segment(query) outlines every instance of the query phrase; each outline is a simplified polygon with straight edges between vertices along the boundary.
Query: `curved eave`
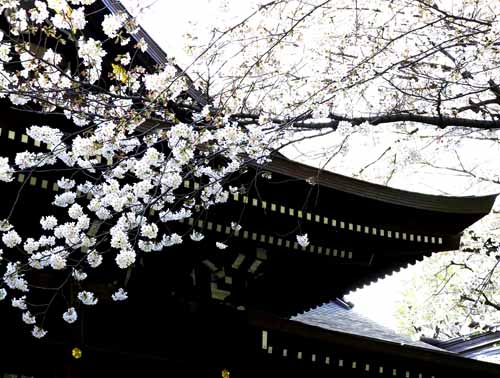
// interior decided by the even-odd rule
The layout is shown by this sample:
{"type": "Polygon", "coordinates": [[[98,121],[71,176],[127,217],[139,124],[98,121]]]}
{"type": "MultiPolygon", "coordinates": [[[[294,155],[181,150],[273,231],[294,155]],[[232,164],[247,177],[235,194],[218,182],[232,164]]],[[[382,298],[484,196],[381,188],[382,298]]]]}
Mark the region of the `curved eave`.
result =
{"type": "Polygon", "coordinates": [[[462,197],[431,195],[401,190],[352,178],[331,172],[319,169],[278,156],[274,156],[272,162],[266,164],[265,169],[275,173],[281,174],[298,179],[311,181],[323,187],[329,188],[365,198],[401,206],[430,211],[457,214],[489,214],[496,198],[497,194],[482,196],[472,196],[462,197]]]}

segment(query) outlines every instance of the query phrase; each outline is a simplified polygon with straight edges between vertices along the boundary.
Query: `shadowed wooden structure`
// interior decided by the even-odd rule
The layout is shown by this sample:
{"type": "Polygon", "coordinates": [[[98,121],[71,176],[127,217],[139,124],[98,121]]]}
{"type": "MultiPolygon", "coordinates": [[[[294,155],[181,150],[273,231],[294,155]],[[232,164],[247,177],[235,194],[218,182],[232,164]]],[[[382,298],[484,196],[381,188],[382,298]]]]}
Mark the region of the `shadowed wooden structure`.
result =
{"type": "MultiPolygon", "coordinates": [[[[68,326],[56,315],[47,320],[48,338],[35,341],[21,322],[19,313],[9,309],[6,303],[0,305],[1,323],[0,372],[39,377],[159,376],[248,377],[304,376],[311,377],[446,377],[461,373],[476,377],[497,377],[500,371],[495,365],[469,360],[445,351],[357,334],[319,327],[289,318],[305,312],[414,263],[435,252],[458,249],[462,230],[491,211],[495,196],[473,197],[449,197],[425,195],[388,188],[305,166],[275,154],[271,163],[261,166],[253,165],[230,181],[231,185],[246,188],[243,193],[231,195],[228,202],[169,227],[170,231],[186,233],[193,229],[204,232],[205,239],[199,243],[185,241],[182,245],[142,256],[129,276],[108,273],[115,262],[111,259],[89,276],[89,290],[107,294],[126,283],[130,299],[125,303],[99,303],[96,307],[79,309],[80,318],[76,325],[68,326]],[[298,246],[295,236],[308,233],[311,244],[305,248],[298,246]],[[227,241],[230,247],[225,251],[215,248],[215,241],[227,241]],[[82,358],[74,358],[71,352],[74,347],[82,351],[82,358]],[[241,230],[230,229],[233,221],[241,224],[241,230]]],[[[0,207],[0,219],[7,216],[13,203],[18,205],[11,221],[23,232],[34,232],[41,216],[47,214],[52,194],[59,191],[53,172],[18,174],[17,184],[1,185],[4,206],[0,207]]],[[[39,149],[23,130],[34,123],[65,125],[64,116],[34,116],[11,108],[3,101],[0,121],[0,144],[4,157],[26,148],[39,149]]],[[[141,59],[148,64],[161,63],[166,56],[142,30],[137,35],[148,39],[149,50],[141,59]]],[[[119,2],[102,1],[110,12],[123,11],[119,2]]],[[[186,192],[197,189],[201,183],[187,180],[182,184],[186,192]]],[[[64,303],[54,304],[53,314],[63,314],[64,303]]],[[[191,96],[201,102],[204,98],[191,87],[191,96]]],[[[41,281],[52,279],[41,274],[41,281]]]]}

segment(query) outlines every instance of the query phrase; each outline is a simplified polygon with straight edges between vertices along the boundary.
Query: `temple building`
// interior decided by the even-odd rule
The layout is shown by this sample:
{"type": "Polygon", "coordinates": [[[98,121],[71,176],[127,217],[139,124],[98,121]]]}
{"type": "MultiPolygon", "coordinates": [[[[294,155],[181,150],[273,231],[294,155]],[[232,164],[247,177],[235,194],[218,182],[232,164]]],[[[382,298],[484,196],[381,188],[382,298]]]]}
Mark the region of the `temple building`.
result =
{"type": "MultiPolygon", "coordinates": [[[[245,188],[245,192],[231,195],[227,204],[214,207],[201,216],[194,216],[171,227],[181,233],[192,229],[202,231],[206,238],[197,244],[187,242],[164,251],[143,255],[125,281],[119,276],[113,284],[126,285],[130,298],[123,303],[101,302],[96,306],[82,310],[79,322],[69,326],[58,319],[48,320],[51,331],[45,339],[35,340],[8,304],[0,303],[0,377],[108,377],[112,376],[219,377],[223,378],[301,376],[306,377],[366,377],[443,378],[457,375],[481,378],[498,377],[500,372],[498,365],[466,358],[446,343],[417,341],[397,334],[354,312],[342,296],[435,253],[458,249],[462,231],[490,212],[496,196],[470,197],[445,197],[408,192],[362,181],[294,162],[276,153],[270,164],[249,166],[247,172],[236,178],[234,184],[245,188]],[[309,234],[310,245],[302,248],[296,241],[297,232],[309,234]],[[215,248],[215,241],[229,240],[226,251],[215,248]],[[243,228],[235,230],[230,225],[236,219],[243,228]]],[[[48,207],[53,193],[60,192],[53,172],[32,174],[17,174],[17,185],[0,185],[5,204],[19,203],[12,222],[27,230],[34,228],[48,207]]],[[[23,130],[34,123],[33,115],[14,110],[4,100],[0,120],[0,146],[4,156],[28,148],[39,149],[23,130]]],[[[151,65],[165,63],[165,52],[141,29],[135,37],[147,39],[148,50],[140,59],[151,65]]],[[[104,0],[95,7],[106,6],[109,12],[124,12],[124,8],[114,0],[104,0]]],[[[94,292],[105,293],[113,289],[96,278],[91,283],[94,292]]],[[[54,115],[41,118],[40,123],[64,122],[64,118],[54,115]]],[[[199,182],[187,180],[182,184],[186,191],[197,189],[199,182]]],[[[4,218],[11,206],[0,207],[0,218],[4,218]]],[[[190,94],[196,101],[204,101],[194,88],[190,94]]]]}

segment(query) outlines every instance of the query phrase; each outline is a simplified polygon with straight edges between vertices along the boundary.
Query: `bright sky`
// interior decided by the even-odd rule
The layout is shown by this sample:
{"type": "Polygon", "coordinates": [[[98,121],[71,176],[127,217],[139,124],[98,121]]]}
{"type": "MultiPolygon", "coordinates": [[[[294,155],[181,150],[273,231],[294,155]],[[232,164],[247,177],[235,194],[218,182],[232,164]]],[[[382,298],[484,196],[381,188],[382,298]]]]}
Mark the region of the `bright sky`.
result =
{"type": "MultiPolygon", "coordinates": [[[[164,0],[121,0],[133,15],[137,9],[144,8],[139,17],[139,22],[151,36],[165,51],[169,57],[175,57],[178,64],[185,69],[192,61],[193,57],[187,55],[184,49],[184,35],[191,32],[195,34],[199,30],[212,23],[219,7],[227,7],[226,17],[235,21],[240,20],[250,13],[252,6],[256,4],[257,0],[236,1],[222,0],[184,0],[180,1],[164,0]]],[[[405,272],[393,274],[393,275],[353,294],[349,295],[348,299],[354,303],[356,310],[390,328],[395,329],[396,325],[394,316],[396,299],[399,294],[405,276],[405,272]]],[[[426,186],[425,181],[435,182],[435,178],[430,176],[424,181],[421,176],[412,186],[416,190],[438,194],[436,187],[426,186]]],[[[456,188],[456,183],[452,177],[447,177],[440,187],[444,192],[452,193],[456,188]]],[[[326,139],[309,145],[301,145],[303,151],[318,149],[318,145],[329,143],[326,139]]],[[[396,186],[408,187],[408,176],[404,176],[405,183],[391,182],[396,186]]],[[[456,195],[465,193],[454,193],[456,195]]]]}
{"type": "Polygon", "coordinates": [[[174,57],[181,67],[185,67],[192,63],[193,58],[184,51],[185,45],[183,36],[188,33],[196,34],[196,30],[211,25],[218,14],[218,9],[225,6],[229,11],[227,15],[227,20],[238,20],[242,16],[249,14],[253,5],[260,1],[255,0],[233,1],[231,5],[229,0],[184,0],[180,1],[168,0],[122,0],[122,2],[132,14],[139,14],[139,22],[157,43],[162,47],[169,57],[174,57]]]}
{"type": "Polygon", "coordinates": [[[397,298],[401,295],[402,285],[410,270],[418,270],[418,264],[408,268],[378,281],[378,282],[349,294],[346,299],[355,304],[355,309],[362,314],[389,328],[396,330],[397,326],[395,315],[395,310],[397,303],[397,298]]]}

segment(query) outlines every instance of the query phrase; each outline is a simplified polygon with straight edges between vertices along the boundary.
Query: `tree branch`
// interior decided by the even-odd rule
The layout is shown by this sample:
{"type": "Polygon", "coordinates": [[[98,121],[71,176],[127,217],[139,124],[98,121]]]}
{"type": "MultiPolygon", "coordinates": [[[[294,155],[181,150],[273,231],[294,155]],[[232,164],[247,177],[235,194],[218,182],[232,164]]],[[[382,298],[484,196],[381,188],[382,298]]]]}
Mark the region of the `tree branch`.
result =
{"type": "MultiPolygon", "coordinates": [[[[288,124],[295,128],[307,130],[316,130],[328,128],[336,128],[341,121],[345,121],[355,125],[359,125],[363,123],[367,123],[374,126],[377,125],[401,122],[412,122],[444,128],[452,126],[488,130],[500,129],[500,120],[488,120],[443,116],[429,116],[406,113],[384,114],[376,116],[360,117],[349,117],[331,113],[328,120],[322,121],[313,120],[309,114],[307,116],[291,118],[274,118],[269,121],[282,125],[288,124]]],[[[259,115],[239,113],[240,114],[234,114],[232,118],[237,120],[241,124],[246,124],[255,123],[259,115]]]]}

